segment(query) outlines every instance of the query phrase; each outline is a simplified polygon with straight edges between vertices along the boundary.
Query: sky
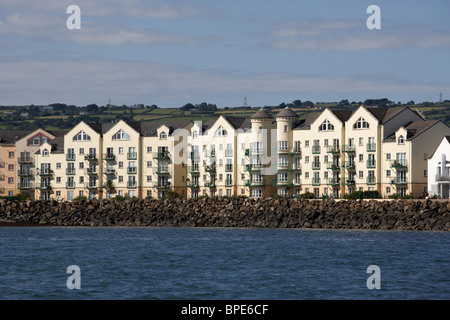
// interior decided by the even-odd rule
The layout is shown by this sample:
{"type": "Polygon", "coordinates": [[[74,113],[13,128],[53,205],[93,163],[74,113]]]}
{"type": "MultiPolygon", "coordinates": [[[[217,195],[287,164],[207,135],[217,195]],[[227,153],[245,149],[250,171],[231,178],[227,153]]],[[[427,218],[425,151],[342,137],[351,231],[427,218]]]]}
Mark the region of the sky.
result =
{"type": "Polygon", "coordinates": [[[296,100],[317,102],[362,101],[366,99],[387,98],[395,102],[438,102],[441,94],[444,100],[450,98],[450,2],[446,0],[413,1],[395,0],[322,0],[312,1],[290,0],[95,0],[0,0],[0,105],[17,105],[63,103],[81,106],[93,103],[105,106],[110,98],[113,105],[155,104],[159,107],[180,107],[188,103],[215,103],[219,108],[243,106],[245,101],[250,106],[278,105],[296,100]],[[80,7],[80,29],[69,29],[66,21],[73,22],[72,11],[66,12],[70,4],[80,7]],[[373,12],[366,9],[373,4],[380,8],[380,29],[368,29],[367,20],[372,21],[373,12]]]}

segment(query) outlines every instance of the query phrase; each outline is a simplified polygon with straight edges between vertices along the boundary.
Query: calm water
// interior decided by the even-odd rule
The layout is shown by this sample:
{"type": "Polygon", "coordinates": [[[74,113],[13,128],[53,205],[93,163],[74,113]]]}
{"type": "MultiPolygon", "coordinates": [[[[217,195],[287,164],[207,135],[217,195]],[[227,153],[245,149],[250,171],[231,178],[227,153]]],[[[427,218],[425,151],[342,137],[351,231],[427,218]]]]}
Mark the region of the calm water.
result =
{"type": "Polygon", "coordinates": [[[450,299],[450,233],[440,232],[299,230],[281,229],[142,228],[101,228],[3,227],[0,231],[0,299],[215,299],[450,299]],[[78,265],[81,271],[81,290],[69,290],[65,284],[70,274],[66,273],[69,265],[78,265]],[[370,265],[379,265],[381,272],[381,290],[369,290],[366,284],[367,278],[371,275],[365,272],[370,265]]]}

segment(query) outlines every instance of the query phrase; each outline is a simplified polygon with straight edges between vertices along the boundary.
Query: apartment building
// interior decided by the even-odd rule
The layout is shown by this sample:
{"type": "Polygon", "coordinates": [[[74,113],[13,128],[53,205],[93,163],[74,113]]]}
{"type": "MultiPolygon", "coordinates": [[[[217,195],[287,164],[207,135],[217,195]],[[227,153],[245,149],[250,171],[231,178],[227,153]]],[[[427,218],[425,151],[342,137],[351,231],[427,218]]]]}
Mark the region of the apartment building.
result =
{"type": "Polygon", "coordinates": [[[445,136],[441,141],[435,152],[429,156],[428,161],[427,169],[428,173],[428,194],[431,196],[437,196],[441,198],[446,199],[450,198],[450,136],[445,136]]]}
{"type": "Polygon", "coordinates": [[[188,121],[148,122],[125,122],[94,124],[81,122],[63,135],[41,130],[19,134],[16,139],[5,138],[0,142],[1,158],[5,163],[0,172],[12,182],[12,187],[3,191],[8,194],[27,191],[28,183],[34,183],[30,188],[37,198],[71,200],[79,196],[91,198],[111,198],[117,195],[142,198],[147,197],[161,198],[173,191],[184,197],[243,195],[256,198],[274,195],[293,197],[312,192],[317,199],[323,196],[340,198],[355,191],[377,191],[384,197],[396,195],[419,195],[427,191],[427,160],[435,151],[444,136],[450,135],[450,128],[441,122],[425,120],[419,113],[406,107],[392,108],[369,108],[362,106],[355,110],[341,110],[325,109],[301,119],[289,107],[272,116],[263,108],[248,118],[221,116],[205,123],[188,121]],[[18,175],[9,177],[6,166],[12,171],[19,170],[18,175]],[[18,185],[21,189],[14,189],[14,182],[22,179],[18,185]],[[9,158],[19,155],[19,161],[9,158]],[[4,159],[11,159],[8,164],[4,159]]]}

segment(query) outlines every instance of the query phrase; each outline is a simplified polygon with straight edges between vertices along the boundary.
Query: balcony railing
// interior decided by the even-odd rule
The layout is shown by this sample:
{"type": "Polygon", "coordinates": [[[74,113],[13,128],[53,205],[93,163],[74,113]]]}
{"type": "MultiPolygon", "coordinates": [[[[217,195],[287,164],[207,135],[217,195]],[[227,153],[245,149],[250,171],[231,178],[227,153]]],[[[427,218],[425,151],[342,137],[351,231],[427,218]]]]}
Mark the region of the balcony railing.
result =
{"type": "Polygon", "coordinates": [[[342,145],[342,151],[344,152],[351,153],[355,152],[355,145],[342,145]]]}
{"type": "Polygon", "coordinates": [[[406,168],[407,166],[407,160],[405,159],[400,159],[398,160],[391,160],[390,163],[390,167],[393,168],[406,168]]]}
{"type": "Polygon", "coordinates": [[[103,160],[110,161],[114,161],[115,159],[115,154],[111,153],[104,153],[103,156],[103,160]]]}
{"type": "Polygon", "coordinates": [[[33,184],[29,182],[27,183],[19,183],[17,184],[17,188],[21,190],[29,190],[34,188],[33,184]]]}
{"type": "Polygon", "coordinates": [[[24,170],[18,170],[18,176],[21,177],[28,177],[33,176],[33,171],[31,169],[28,169],[24,170]]]}
{"type": "Polygon", "coordinates": [[[200,172],[200,168],[199,164],[195,164],[191,166],[188,166],[187,172],[190,173],[198,173],[200,172]]]}
{"type": "Polygon", "coordinates": [[[199,188],[199,181],[197,180],[193,180],[195,181],[188,181],[186,184],[187,187],[190,188],[199,188]]]}
{"type": "Polygon", "coordinates": [[[275,177],[272,181],[272,185],[277,187],[278,186],[285,186],[283,187],[292,186],[296,186],[301,184],[299,179],[294,179],[280,180],[276,178],[275,177]]]}
{"type": "Polygon", "coordinates": [[[313,162],[312,163],[312,170],[320,170],[320,161],[315,161],[313,162]]]}
{"type": "Polygon", "coordinates": [[[313,145],[312,148],[312,154],[320,154],[321,150],[320,145],[313,145]]]}
{"type": "Polygon", "coordinates": [[[138,188],[137,187],[137,181],[127,181],[127,188],[132,189],[138,188]]]}
{"type": "Polygon", "coordinates": [[[66,175],[75,175],[76,171],[75,167],[68,167],[70,168],[66,168],[66,175]]]}
{"type": "Polygon", "coordinates": [[[36,185],[36,189],[43,190],[52,190],[52,188],[51,183],[47,182],[49,183],[37,183],[36,185]]]}
{"type": "Polygon", "coordinates": [[[366,182],[368,185],[372,185],[376,184],[376,180],[375,176],[368,176],[366,180],[366,182]]]}
{"type": "Polygon", "coordinates": [[[342,179],[342,185],[355,185],[355,180],[353,179],[342,179]]]}
{"type": "Polygon", "coordinates": [[[136,174],[137,172],[137,167],[127,167],[127,174],[136,174]]]}
{"type": "Polygon", "coordinates": [[[439,175],[435,175],[435,181],[438,182],[450,182],[450,177],[449,175],[445,175],[439,174],[441,175],[437,174],[439,175]]]}
{"type": "Polygon", "coordinates": [[[214,150],[207,150],[205,154],[205,157],[208,157],[212,158],[216,157],[216,151],[214,150]]]}
{"type": "Polygon", "coordinates": [[[210,188],[214,188],[216,187],[216,183],[215,180],[204,180],[204,186],[210,188]]]}
{"type": "Polygon", "coordinates": [[[225,171],[227,172],[231,172],[233,171],[233,167],[232,164],[226,164],[225,167],[225,171]]]}
{"type": "Polygon", "coordinates": [[[160,182],[155,182],[154,187],[159,189],[163,189],[170,188],[171,184],[171,182],[169,181],[162,181],[160,182]]]}
{"type": "Polygon", "coordinates": [[[375,152],[376,150],[376,144],[374,143],[367,143],[367,152],[375,152]]]}
{"type": "Polygon", "coordinates": [[[74,181],[70,182],[66,182],[66,188],[69,189],[73,189],[77,186],[76,185],[74,181]]]}
{"type": "Polygon", "coordinates": [[[407,184],[407,178],[405,177],[393,177],[395,178],[391,180],[391,184],[396,185],[402,185],[407,184]]]}
{"type": "MultiPolygon", "coordinates": [[[[167,151],[164,151],[155,153],[154,152],[153,159],[160,160],[169,160],[170,158],[170,153],[167,151]]],[[[135,158],[136,160],[136,155],[135,158]]]]}
{"type": "Polygon", "coordinates": [[[193,151],[189,153],[189,157],[192,159],[199,159],[200,157],[200,153],[198,152],[193,151]]]}
{"type": "Polygon", "coordinates": [[[73,153],[67,153],[66,156],[66,161],[75,161],[76,157],[77,156],[73,153]]]}
{"type": "Polygon", "coordinates": [[[97,189],[98,187],[97,183],[85,183],[85,188],[88,189],[97,189]]]}
{"type": "Polygon", "coordinates": [[[334,161],[332,162],[328,162],[327,165],[327,169],[332,170],[338,170],[340,169],[339,162],[334,162],[334,161]]]}
{"type": "Polygon", "coordinates": [[[233,186],[233,182],[232,179],[226,179],[225,181],[225,185],[226,187],[230,187],[233,186]]]}
{"type": "Polygon", "coordinates": [[[331,185],[333,186],[338,185],[340,184],[340,180],[342,179],[338,178],[328,178],[326,183],[327,185],[331,185]]]}
{"type": "Polygon", "coordinates": [[[25,156],[23,157],[19,157],[17,161],[18,161],[19,164],[32,164],[34,161],[32,157],[29,157],[25,156]]]}
{"type": "Polygon", "coordinates": [[[159,175],[166,175],[170,174],[169,167],[164,167],[158,166],[156,171],[155,173],[159,175]]]}
{"type": "Polygon", "coordinates": [[[340,147],[338,146],[332,145],[334,146],[328,146],[327,151],[327,153],[337,154],[340,153],[340,147]]]}
{"type": "Polygon", "coordinates": [[[277,170],[280,171],[297,171],[301,170],[301,168],[300,164],[296,163],[298,164],[292,163],[294,164],[280,164],[277,166],[277,170]]]}
{"type": "Polygon", "coordinates": [[[135,152],[128,152],[127,155],[127,160],[137,160],[137,153],[135,152]]]}
{"type": "Polygon", "coordinates": [[[97,161],[98,157],[97,159],[97,155],[92,153],[93,154],[87,154],[84,156],[85,160],[92,161],[97,161]]]}
{"type": "Polygon", "coordinates": [[[85,171],[87,175],[97,175],[97,171],[96,168],[86,168],[85,171]]]}
{"type": "Polygon", "coordinates": [[[320,184],[320,178],[314,177],[312,179],[312,185],[315,186],[319,186],[320,184]]]}
{"type": "Polygon", "coordinates": [[[292,148],[288,148],[279,150],[277,151],[278,155],[301,155],[301,149],[293,147],[292,148]]]}
{"type": "Polygon", "coordinates": [[[52,173],[54,173],[52,169],[36,169],[37,173],[37,175],[44,176],[50,176],[54,174],[52,173]]]}
{"type": "Polygon", "coordinates": [[[374,168],[376,167],[375,162],[375,160],[367,160],[367,168],[374,168]]]}
{"type": "Polygon", "coordinates": [[[245,156],[253,156],[264,155],[265,151],[264,149],[246,149],[245,152],[245,156]]]}
{"type": "Polygon", "coordinates": [[[244,171],[252,172],[256,172],[260,171],[263,167],[263,165],[261,164],[249,164],[245,165],[245,167],[244,171]]]}
{"type": "Polygon", "coordinates": [[[343,169],[347,169],[354,170],[355,168],[355,162],[353,161],[343,161],[342,163],[342,167],[343,169]]]}
{"type": "Polygon", "coordinates": [[[258,187],[265,186],[265,179],[253,180],[249,179],[244,181],[244,185],[248,187],[258,187]]]}
{"type": "Polygon", "coordinates": [[[205,166],[205,172],[211,173],[215,173],[216,171],[216,165],[207,165],[209,166],[205,166]]]}
{"type": "Polygon", "coordinates": [[[116,172],[115,168],[107,167],[106,166],[103,170],[103,173],[107,175],[112,175],[116,173],[116,172]]]}

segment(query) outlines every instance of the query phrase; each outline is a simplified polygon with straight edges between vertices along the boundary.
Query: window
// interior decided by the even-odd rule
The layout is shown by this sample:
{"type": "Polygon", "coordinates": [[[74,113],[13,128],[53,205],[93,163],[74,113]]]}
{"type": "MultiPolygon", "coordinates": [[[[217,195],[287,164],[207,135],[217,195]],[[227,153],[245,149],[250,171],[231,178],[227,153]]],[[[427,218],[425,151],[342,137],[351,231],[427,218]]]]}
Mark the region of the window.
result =
{"type": "Polygon", "coordinates": [[[216,136],[226,136],[227,134],[227,132],[221,125],[216,132],[215,135],[216,136]]]}
{"type": "Polygon", "coordinates": [[[359,178],[363,178],[364,176],[364,171],[359,171],[359,178]]]}
{"type": "Polygon", "coordinates": [[[15,153],[13,152],[9,152],[9,158],[14,158],[15,153]]]}
{"type": "Polygon", "coordinates": [[[309,172],[305,172],[305,178],[309,178],[309,172]]]}
{"type": "Polygon", "coordinates": [[[152,176],[151,175],[147,175],[147,182],[151,182],[152,180],[152,176]]]}
{"type": "Polygon", "coordinates": [[[56,191],[56,197],[58,197],[58,199],[61,195],[61,191],[56,191]]]}
{"type": "Polygon", "coordinates": [[[84,176],[80,176],[79,178],[79,182],[82,183],[84,183],[84,176]]]}
{"type": "Polygon", "coordinates": [[[359,145],[362,146],[363,144],[363,139],[361,136],[359,139],[359,145]]]}
{"type": "Polygon", "coordinates": [[[403,135],[400,135],[398,138],[398,144],[404,144],[404,139],[403,135]]]}
{"type": "Polygon", "coordinates": [[[198,137],[198,132],[195,130],[194,130],[192,135],[194,139],[198,137]]]}
{"type": "Polygon", "coordinates": [[[9,184],[13,184],[14,182],[14,178],[12,177],[8,177],[8,182],[9,184]]]}
{"type": "Polygon", "coordinates": [[[278,151],[284,151],[288,150],[288,141],[278,141],[278,151]]]}
{"type": "Polygon", "coordinates": [[[386,160],[389,160],[387,161],[391,160],[391,154],[390,153],[386,153],[386,160]]]}
{"type": "Polygon", "coordinates": [[[164,131],[160,133],[160,139],[162,140],[166,140],[167,138],[167,136],[166,131],[165,133],[164,131]]]}
{"type": "Polygon", "coordinates": [[[263,132],[263,128],[261,125],[259,128],[259,133],[262,133],[263,132]]]}
{"type": "Polygon", "coordinates": [[[309,163],[309,156],[305,156],[305,163],[309,163]]]}
{"type": "Polygon", "coordinates": [[[424,153],[424,160],[427,160],[428,158],[428,154],[426,153],[424,153]]]}
{"type": "Polygon", "coordinates": [[[79,162],[79,167],[80,169],[84,169],[84,163],[83,162],[79,162]]]}
{"type": "Polygon", "coordinates": [[[8,167],[9,172],[10,171],[14,171],[14,164],[9,164],[8,167]]]}
{"type": "Polygon", "coordinates": [[[278,167],[288,167],[288,157],[284,156],[278,158],[278,167]]]}
{"type": "Polygon", "coordinates": [[[427,177],[427,170],[424,170],[424,177],[427,177]]]}
{"type": "Polygon", "coordinates": [[[152,161],[147,161],[147,167],[152,167],[152,161]]]}
{"type": "Polygon", "coordinates": [[[130,140],[130,136],[122,130],[120,130],[115,134],[113,135],[112,140],[130,140]]]}
{"type": "Polygon", "coordinates": [[[328,139],[324,139],[324,146],[327,147],[328,147],[328,139]]]}
{"type": "Polygon", "coordinates": [[[328,155],[324,155],[324,163],[328,163],[328,159],[329,161],[328,156],[328,155]]]}
{"type": "Polygon", "coordinates": [[[84,131],[80,131],[77,135],[74,136],[73,141],[89,141],[91,140],[90,136],[85,133],[84,131]]]}
{"type": "Polygon", "coordinates": [[[288,132],[288,126],[286,125],[284,125],[284,132],[288,132]]]}
{"type": "Polygon", "coordinates": [[[386,170],[386,177],[390,177],[391,175],[391,170],[386,170]]]}
{"type": "Polygon", "coordinates": [[[330,131],[334,130],[334,126],[327,120],[325,120],[321,125],[319,128],[319,131],[330,131]]]}
{"type": "Polygon", "coordinates": [[[61,169],[61,163],[56,163],[56,169],[61,169]]]}
{"type": "Polygon", "coordinates": [[[123,181],[123,176],[119,176],[118,179],[118,180],[121,184],[123,181]]]}
{"type": "Polygon", "coordinates": [[[84,148],[79,148],[79,154],[82,155],[84,154],[84,148]]]}
{"type": "Polygon", "coordinates": [[[359,154],[359,162],[363,162],[363,154],[359,154]]]}
{"type": "Polygon", "coordinates": [[[354,125],[353,128],[356,129],[368,129],[369,127],[369,123],[365,121],[365,119],[361,117],[361,119],[360,117],[354,125]]]}
{"type": "Polygon", "coordinates": [[[309,140],[305,140],[305,147],[309,147],[309,140]]]}
{"type": "Polygon", "coordinates": [[[118,166],[119,168],[123,168],[123,161],[119,161],[118,166]]]}
{"type": "Polygon", "coordinates": [[[56,183],[61,183],[61,177],[56,177],[56,183]]]}
{"type": "Polygon", "coordinates": [[[119,154],[123,154],[123,147],[119,147],[119,154]]]}
{"type": "Polygon", "coordinates": [[[391,192],[391,188],[390,187],[386,187],[386,194],[390,194],[391,192]]]}
{"type": "Polygon", "coordinates": [[[151,153],[152,152],[152,148],[153,147],[149,146],[147,148],[147,153],[151,153]]]}
{"type": "Polygon", "coordinates": [[[43,152],[43,156],[49,157],[47,156],[49,156],[49,152],[48,149],[44,149],[43,152]]]}

